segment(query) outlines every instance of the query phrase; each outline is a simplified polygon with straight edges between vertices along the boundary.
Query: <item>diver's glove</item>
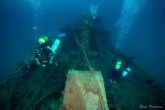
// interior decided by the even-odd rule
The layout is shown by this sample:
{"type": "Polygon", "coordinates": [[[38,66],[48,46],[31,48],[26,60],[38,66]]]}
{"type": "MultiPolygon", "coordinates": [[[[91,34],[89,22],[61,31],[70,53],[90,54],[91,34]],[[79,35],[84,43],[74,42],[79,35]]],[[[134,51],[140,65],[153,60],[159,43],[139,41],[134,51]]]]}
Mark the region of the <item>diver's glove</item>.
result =
{"type": "Polygon", "coordinates": [[[45,47],[50,50],[52,50],[50,46],[45,47]]]}

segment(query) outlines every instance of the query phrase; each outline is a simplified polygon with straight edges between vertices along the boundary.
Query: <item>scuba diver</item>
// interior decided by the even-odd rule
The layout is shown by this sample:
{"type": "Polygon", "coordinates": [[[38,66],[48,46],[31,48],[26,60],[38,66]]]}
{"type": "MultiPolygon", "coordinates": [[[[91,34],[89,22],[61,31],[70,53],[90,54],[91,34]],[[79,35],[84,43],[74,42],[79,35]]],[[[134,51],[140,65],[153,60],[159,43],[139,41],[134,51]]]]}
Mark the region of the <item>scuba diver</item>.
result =
{"type": "Polygon", "coordinates": [[[47,36],[43,36],[38,39],[38,44],[36,49],[35,50],[35,55],[34,53],[35,58],[36,59],[29,62],[25,62],[25,64],[22,68],[22,71],[25,73],[29,73],[36,70],[39,66],[45,67],[46,65],[50,64],[50,58],[52,57],[53,53],[51,49],[51,47],[53,43],[47,36]]]}
{"type": "Polygon", "coordinates": [[[120,55],[118,55],[114,57],[113,62],[112,60],[113,65],[109,71],[108,69],[108,77],[112,80],[110,81],[118,82],[124,79],[125,79],[126,76],[130,73],[131,73],[132,69],[131,68],[131,63],[132,61],[130,59],[120,55]]]}
{"type": "Polygon", "coordinates": [[[90,5],[89,10],[89,11],[86,15],[85,13],[84,19],[84,23],[89,26],[92,27],[94,27],[95,24],[99,23],[101,19],[98,17],[98,5],[90,5]]]}
{"type": "Polygon", "coordinates": [[[101,20],[99,16],[98,18],[98,9],[99,5],[90,5],[89,12],[89,14],[92,24],[96,24],[100,22],[101,20]]]}
{"type": "MultiPolygon", "coordinates": [[[[54,57],[61,41],[66,35],[66,33],[65,33],[63,31],[59,32],[56,36],[56,40],[55,38],[54,42],[47,37],[48,36],[43,36],[38,39],[38,44],[36,49],[35,50],[35,60],[30,61],[29,63],[25,63],[25,66],[23,66],[22,71],[24,71],[24,73],[28,73],[32,71],[35,71],[39,66],[46,67],[48,65],[53,64],[53,61],[54,57]]],[[[55,65],[58,66],[58,63],[56,62],[54,62],[55,65]]]]}
{"type": "Polygon", "coordinates": [[[97,18],[98,10],[98,5],[90,5],[89,12],[93,19],[96,19],[97,18]]]}
{"type": "Polygon", "coordinates": [[[44,68],[48,63],[49,65],[50,58],[53,54],[52,49],[51,51],[51,47],[53,43],[53,42],[49,40],[50,39],[46,36],[42,36],[44,37],[40,37],[38,41],[39,43],[37,46],[36,50],[35,51],[35,59],[37,63],[37,65],[42,65],[44,68]]]}
{"type": "Polygon", "coordinates": [[[56,51],[58,48],[61,41],[66,35],[67,34],[63,32],[59,32],[56,36],[56,40],[55,38],[54,42],[50,40],[47,36],[40,37],[38,41],[39,43],[39,44],[36,49],[35,52],[35,58],[37,65],[44,67],[49,64],[52,64],[53,62],[54,57],[56,53],[56,51]]]}

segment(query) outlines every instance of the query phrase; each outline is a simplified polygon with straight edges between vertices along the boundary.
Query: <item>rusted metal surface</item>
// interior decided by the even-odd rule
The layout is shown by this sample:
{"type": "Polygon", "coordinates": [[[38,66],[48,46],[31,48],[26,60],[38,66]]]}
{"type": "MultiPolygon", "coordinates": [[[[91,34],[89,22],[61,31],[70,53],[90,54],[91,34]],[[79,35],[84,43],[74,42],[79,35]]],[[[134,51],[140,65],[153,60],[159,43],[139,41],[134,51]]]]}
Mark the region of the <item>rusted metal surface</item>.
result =
{"type": "Polygon", "coordinates": [[[109,110],[108,108],[106,96],[104,85],[104,83],[101,72],[99,71],[92,72],[92,74],[91,75],[91,71],[82,71],[70,70],[68,74],[65,88],[64,99],[64,105],[66,110],[109,110]]]}

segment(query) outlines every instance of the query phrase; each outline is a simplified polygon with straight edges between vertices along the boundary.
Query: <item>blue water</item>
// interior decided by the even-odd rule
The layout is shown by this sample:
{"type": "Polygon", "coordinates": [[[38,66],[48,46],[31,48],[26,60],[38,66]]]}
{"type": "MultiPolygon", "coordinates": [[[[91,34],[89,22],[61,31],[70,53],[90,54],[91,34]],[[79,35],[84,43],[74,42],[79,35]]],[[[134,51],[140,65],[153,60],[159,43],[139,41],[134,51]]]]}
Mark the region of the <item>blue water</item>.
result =
{"type": "Polygon", "coordinates": [[[1,41],[0,46],[1,52],[0,56],[1,60],[0,69],[0,79],[4,79],[7,75],[14,67],[19,61],[24,61],[32,55],[32,46],[34,45],[34,41],[41,35],[55,36],[55,35],[60,27],[74,23],[78,23],[82,18],[83,13],[87,12],[90,4],[99,4],[99,9],[98,14],[102,19],[102,23],[107,29],[111,30],[111,36],[110,40],[113,44],[114,47],[119,49],[129,56],[135,56],[135,62],[142,66],[161,82],[165,83],[165,73],[164,71],[165,59],[165,1],[163,0],[2,0],[0,4],[0,35],[1,41]]]}

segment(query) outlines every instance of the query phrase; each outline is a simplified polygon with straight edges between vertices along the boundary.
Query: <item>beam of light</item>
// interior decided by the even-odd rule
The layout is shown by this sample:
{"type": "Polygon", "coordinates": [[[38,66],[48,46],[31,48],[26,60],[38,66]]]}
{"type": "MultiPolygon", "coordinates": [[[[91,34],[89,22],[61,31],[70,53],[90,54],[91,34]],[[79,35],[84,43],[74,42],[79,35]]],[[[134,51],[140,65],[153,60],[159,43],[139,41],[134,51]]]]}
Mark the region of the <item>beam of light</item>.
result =
{"type": "Polygon", "coordinates": [[[120,16],[117,22],[116,21],[117,33],[117,41],[115,47],[118,49],[124,48],[124,44],[128,34],[133,25],[134,23],[135,25],[135,20],[139,12],[143,7],[145,3],[145,0],[124,0],[123,6],[121,12],[120,16]]]}

